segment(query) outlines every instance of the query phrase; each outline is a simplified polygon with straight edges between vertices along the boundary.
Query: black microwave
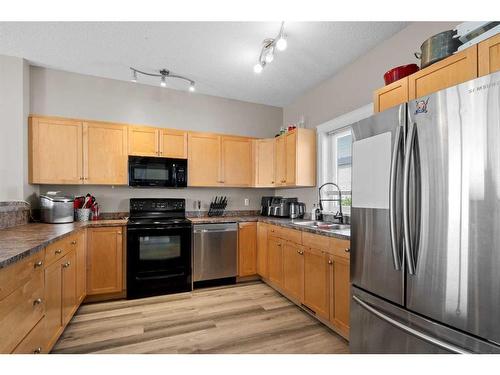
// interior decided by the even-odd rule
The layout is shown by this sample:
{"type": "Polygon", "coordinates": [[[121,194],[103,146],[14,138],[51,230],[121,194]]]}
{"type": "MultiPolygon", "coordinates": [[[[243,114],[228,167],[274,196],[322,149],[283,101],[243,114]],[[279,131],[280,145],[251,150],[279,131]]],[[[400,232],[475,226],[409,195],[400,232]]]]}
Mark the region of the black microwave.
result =
{"type": "Polygon", "coordinates": [[[154,157],[129,156],[128,162],[129,168],[129,186],[154,187],[161,187],[174,188],[187,187],[187,160],[183,159],[154,157]]]}

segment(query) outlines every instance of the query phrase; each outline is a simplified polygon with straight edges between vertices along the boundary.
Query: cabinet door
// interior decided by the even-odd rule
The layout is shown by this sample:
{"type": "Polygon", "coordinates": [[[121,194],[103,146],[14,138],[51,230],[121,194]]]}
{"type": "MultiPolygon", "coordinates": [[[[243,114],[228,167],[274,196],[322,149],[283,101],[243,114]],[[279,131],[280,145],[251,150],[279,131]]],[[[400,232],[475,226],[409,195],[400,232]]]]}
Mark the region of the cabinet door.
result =
{"type": "Polygon", "coordinates": [[[64,325],[68,323],[76,309],[78,303],[77,292],[77,275],[76,252],[77,251],[73,250],[62,259],[62,312],[63,316],[62,320],[64,325]]]}
{"type": "Polygon", "coordinates": [[[47,337],[46,319],[44,316],[18,345],[13,351],[12,354],[45,354],[49,352],[47,337]]]}
{"type": "Polygon", "coordinates": [[[268,226],[267,224],[258,221],[257,226],[257,272],[260,276],[264,278],[268,278],[268,226]]]}
{"type": "Polygon", "coordinates": [[[240,277],[254,275],[257,273],[256,265],[257,247],[257,223],[255,222],[239,223],[238,244],[238,274],[240,277]]]}
{"type": "Polygon", "coordinates": [[[301,302],[303,301],[304,287],[304,252],[302,246],[289,241],[284,243],[283,256],[283,289],[291,297],[301,302]]]}
{"type": "Polygon", "coordinates": [[[62,331],[63,327],[62,298],[62,265],[64,259],[60,259],[49,266],[45,268],[45,327],[47,335],[47,340],[49,348],[52,347],[62,331]]]}
{"type": "Polygon", "coordinates": [[[49,183],[58,184],[80,184],[83,179],[82,129],[82,123],[77,121],[32,117],[29,124],[29,183],[47,184],[49,183]]]}
{"type": "Polygon", "coordinates": [[[275,183],[275,139],[263,139],[256,141],[256,155],[255,159],[256,165],[256,187],[274,187],[275,183]]]}
{"type": "Polygon", "coordinates": [[[128,126],[128,155],[145,156],[159,156],[159,131],[157,128],[142,126],[128,126]]]}
{"type": "Polygon", "coordinates": [[[187,132],[171,129],[160,129],[160,148],[159,152],[160,156],[164,157],[175,158],[187,159],[187,132]]]}
{"type": "Polygon", "coordinates": [[[344,337],[348,338],[349,334],[350,296],[350,266],[349,259],[332,255],[329,256],[330,278],[330,322],[336,327],[337,327],[344,337]]]}
{"type": "Polygon", "coordinates": [[[477,56],[477,45],[475,45],[431,65],[409,76],[409,99],[412,100],[463,82],[473,79],[477,77],[477,69],[478,65],[477,56]]]}
{"type": "Polygon", "coordinates": [[[275,181],[275,186],[284,186],[286,183],[286,154],[285,135],[275,138],[275,149],[276,155],[275,174],[276,172],[275,181]]]}
{"type": "Polygon", "coordinates": [[[122,227],[104,227],[100,228],[91,228],[87,229],[88,238],[87,255],[87,295],[93,295],[122,292],[123,286],[123,259],[122,236],[122,227]]]}
{"type": "Polygon", "coordinates": [[[374,106],[374,113],[381,112],[387,109],[406,102],[408,101],[408,77],[406,77],[401,79],[383,87],[375,91],[373,96],[374,106]]]}
{"type": "Polygon", "coordinates": [[[268,240],[268,270],[269,280],[278,286],[282,287],[283,279],[283,256],[282,241],[276,237],[272,236],[268,240]]]}
{"type": "Polygon", "coordinates": [[[123,125],[119,125],[103,123],[86,122],[83,126],[84,154],[84,183],[91,184],[128,185],[128,175],[127,170],[128,166],[127,145],[127,127],[123,125]]]}
{"type": "Polygon", "coordinates": [[[317,249],[308,248],[304,250],[304,304],[311,309],[318,315],[327,319],[329,318],[329,306],[330,302],[329,297],[329,274],[328,259],[325,253],[317,249]]]}
{"type": "Polygon", "coordinates": [[[188,138],[188,186],[221,186],[220,165],[221,155],[220,148],[220,136],[207,133],[189,133],[188,138]]]}
{"type": "Polygon", "coordinates": [[[222,158],[221,182],[226,186],[248,187],[252,185],[252,140],[247,138],[221,136],[222,158]]]}
{"type": "Polygon", "coordinates": [[[478,48],[478,68],[479,76],[482,76],[490,74],[500,70],[500,33],[479,43],[478,48]]]}
{"type": "Polygon", "coordinates": [[[77,301],[79,305],[84,299],[86,295],[86,262],[87,264],[86,255],[86,242],[85,229],[78,231],[74,245],[76,248],[76,285],[77,301]]]}
{"type": "Polygon", "coordinates": [[[286,153],[285,161],[286,165],[285,181],[286,185],[292,185],[292,186],[296,184],[296,175],[297,143],[297,131],[292,131],[294,132],[287,133],[285,137],[286,153]]]}

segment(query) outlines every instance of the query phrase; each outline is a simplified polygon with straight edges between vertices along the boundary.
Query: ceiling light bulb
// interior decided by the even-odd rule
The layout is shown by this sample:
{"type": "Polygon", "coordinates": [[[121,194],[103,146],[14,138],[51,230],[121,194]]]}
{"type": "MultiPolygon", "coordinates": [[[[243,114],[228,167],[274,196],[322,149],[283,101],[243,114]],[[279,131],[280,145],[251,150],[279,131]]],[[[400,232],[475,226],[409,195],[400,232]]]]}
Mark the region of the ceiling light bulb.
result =
{"type": "Polygon", "coordinates": [[[193,82],[191,85],[190,83],[189,90],[190,92],[194,92],[195,91],[195,87],[193,82]]]}
{"type": "Polygon", "coordinates": [[[253,69],[256,74],[257,74],[261,73],[263,69],[263,65],[261,63],[257,63],[254,67],[253,69]]]}
{"type": "Polygon", "coordinates": [[[273,48],[270,48],[267,52],[265,56],[265,59],[266,63],[271,63],[273,61],[274,57],[273,48]]]}
{"type": "Polygon", "coordinates": [[[280,51],[284,51],[287,47],[287,39],[286,41],[285,36],[281,36],[276,43],[276,48],[280,51]]]}
{"type": "Polygon", "coordinates": [[[161,78],[161,84],[160,82],[161,87],[165,87],[167,86],[166,83],[166,79],[164,75],[162,75],[161,78]]]}
{"type": "Polygon", "coordinates": [[[137,72],[134,70],[132,70],[132,77],[131,82],[132,82],[136,83],[137,81],[137,72]]]}

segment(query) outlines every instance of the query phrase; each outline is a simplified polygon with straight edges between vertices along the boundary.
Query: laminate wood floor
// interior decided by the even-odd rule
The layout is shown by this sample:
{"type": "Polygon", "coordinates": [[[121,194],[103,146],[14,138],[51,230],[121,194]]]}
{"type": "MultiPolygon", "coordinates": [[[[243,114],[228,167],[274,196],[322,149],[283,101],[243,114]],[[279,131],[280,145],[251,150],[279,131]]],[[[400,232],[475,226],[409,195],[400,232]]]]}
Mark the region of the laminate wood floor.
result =
{"type": "Polygon", "coordinates": [[[348,353],[348,342],[317,321],[264,283],[253,282],[226,287],[202,289],[187,293],[134,300],[129,301],[125,300],[91,304],[81,306],[54,347],[52,353],[257,353],[348,353]]]}

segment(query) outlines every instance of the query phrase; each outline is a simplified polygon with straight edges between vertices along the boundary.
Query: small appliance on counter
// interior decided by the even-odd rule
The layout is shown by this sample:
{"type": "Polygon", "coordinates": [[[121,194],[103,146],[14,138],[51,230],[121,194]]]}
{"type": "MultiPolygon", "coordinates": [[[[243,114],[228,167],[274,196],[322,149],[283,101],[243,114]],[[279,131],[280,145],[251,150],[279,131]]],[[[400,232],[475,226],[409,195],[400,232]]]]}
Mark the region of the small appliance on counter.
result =
{"type": "Polygon", "coordinates": [[[292,219],[301,219],[304,217],[306,206],[305,208],[305,203],[301,202],[290,202],[289,209],[289,217],[292,219]]]}
{"type": "Polygon", "coordinates": [[[273,199],[273,201],[271,205],[271,212],[270,216],[287,218],[290,217],[290,205],[293,201],[293,203],[299,202],[297,198],[280,198],[278,199],[273,199]]]}
{"type": "Polygon", "coordinates": [[[283,197],[271,196],[263,196],[261,199],[261,206],[260,215],[263,216],[271,216],[271,212],[270,210],[274,199],[275,200],[279,200],[283,197]]]}
{"type": "Polygon", "coordinates": [[[41,221],[45,223],[70,223],[74,221],[74,213],[73,208],[74,202],[74,198],[70,196],[60,195],[59,192],[48,192],[44,195],[40,195],[40,201],[41,221]]]}

